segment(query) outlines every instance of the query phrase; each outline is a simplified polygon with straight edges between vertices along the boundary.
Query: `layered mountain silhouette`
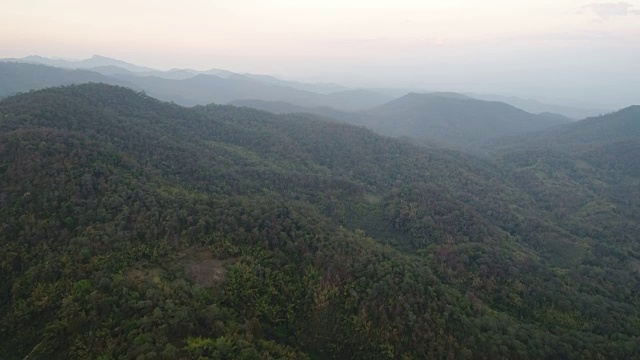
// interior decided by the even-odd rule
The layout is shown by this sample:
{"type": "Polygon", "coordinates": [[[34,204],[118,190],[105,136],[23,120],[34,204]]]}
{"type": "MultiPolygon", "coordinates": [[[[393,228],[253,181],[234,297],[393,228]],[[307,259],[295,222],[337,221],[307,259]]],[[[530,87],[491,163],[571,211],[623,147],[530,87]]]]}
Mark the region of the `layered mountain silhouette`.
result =
{"type": "MultiPolygon", "coordinates": [[[[225,70],[215,68],[203,71],[190,69],[174,69],[163,71],[128,63],[120,60],[98,55],[82,60],[75,60],[53,59],[35,55],[21,58],[0,59],[0,61],[6,61],[39,64],[72,69],[85,69],[97,72],[109,76],[119,75],[140,76],[153,76],[173,80],[184,80],[199,75],[211,75],[223,78],[228,78],[233,75],[240,75],[248,77],[263,84],[281,86],[321,94],[330,94],[352,89],[333,83],[308,83],[296,81],[284,80],[273,76],[250,74],[240,74],[225,70]]],[[[560,105],[563,101],[557,100],[558,104],[548,103],[530,99],[523,99],[516,97],[487,94],[465,93],[471,97],[481,100],[504,102],[529,112],[537,114],[542,113],[550,113],[561,114],[573,119],[579,119],[610,112],[587,104],[570,104],[560,105]]],[[[375,97],[386,96],[386,101],[399,97],[411,92],[426,92],[418,89],[384,88],[367,89],[372,96],[374,106],[381,105],[380,101],[376,102],[375,97]]],[[[322,106],[323,102],[306,103],[294,104],[308,106],[322,106]]],[[[344,107],[339,104],[332,104],[338,107],[351,110],[353,106],[344,107]]],[[[289,99],[279,99],[275,101],[294,102],[289,99]]],[[[182,97],[174,94],[174,98],[181,99],[182,97]]],[[[250,99],[243,97],[239,99],[250,99]]],[[[261,100],[271,100],[266,98],[261,100]]],[[[362,105],[367,105],[367,101],[362,105]]]]}
{"type": "Polygon", "coordinates": [[[548,149],[568,151],[579,151],[599,146],[604,146],[629,141],[635,141],[640,139],[640,106],[635,105],[601,116],[588,118],[577,122],[530,134],[524,136],[502,139],[493,143],[496,147],[502,144],[507,149],[548,149]]]}
{"type": "Polygon", "coordinates": [[[14,62],[41,64],[56,67],[72,69],[88,69],[100,67],[113,66],[121,68],[133,72],[140,72],[153,71],[154,69],[142,66],[136,65],[123,61],[99,55],[94,55],[90,58],[81,60],[76,60],[54,59],[35,55],[19,58],[11,58],[3,59],[3,61],[14,62]]]}
{"type": "Polygon", "coordinates": [[[406,136],[416,138],[423,138],[454,146],[463,147],[493,138],[538,130],[569,122],[569,118],[553,114],[531,114],[502,102],[494,102],[478,100],[455,93],[429,93],[425,94],[411,93],[398,99],[363,112],[367,117],[367,126],[381,133],[396,136],[406,136]]]}
{"type": "MultiPolygon", "coordinates": [[[[149,71],[131,71],[117,65],[106,65],[92,68],[93,71],[77,69],[63,69],[35,64],[4,61],[0,63],[0,73],[6,74],[7,81],[2,85],[4,96],[18,92],[53,86],[91,82],[101,82],[117,85],[123,85],[138,90],[142,90],[157,98],[187,106],[202,105],[213,103],[227,103],[234,100],[258,98],[269,101],[284,101],[293,102],[302,106],[329,106],[349,111],[354,111],[382,104],[393,98],[367,90],[344,90],[327,94],[303,90],[285,85],[284,81],[279,82],[250,75],[241,75],[214,69],[204,72],[196,72],[189,70],[171,70],[167,72],[149,71]]],[[[333,86],[322,84],[318,85],[325,90],[333,86]]]]}
{"type": "Polygon", "coordinates": [[[326,118],[340,121],[352,124],[361,124],[366,123],[365,116],[358,112],[343,111],[327,106],[316,106],[316,107],[296,105],[288,102],[280,101],[271,101],[252,99],[246,99],[244,100],[235,100],[228,103],[231,105],[242,107],[247,107],[270,112],[276,114],[299,113],[304,113],[311,114],[326,118]]]}
{"type": "Polygon", "coordinates": [[[234,74],[224,78],[212,75],[200,74],[193,77],[181,80],[175,80],[152,76],[115,75],[120,79],[133,83],[142,88],[149,94],[163,100],[174,101],[180,104],[190,106],[198,104],[218,103],[225,104],[235,100],[246,99],[259,99],[267,101],[284,101],[293,103],[303,106],[329,106],[339,109],[354,111],[378,105],[390,100],[388,96],[365,90],[348,90],[327,94],[322,94],[257,80],[250,76],[234,74]]]}
{"type": "Polygon", "coordinates": [[[424,94],[410,93],[400,98],[371,109],[354,112],[346,112],[327,107],[305,107],[283,102],[270,102],[262,100],[241,100],[230,102],[235,105],[252,107],[276,113],[311,113],[356,125],[365,126],[385,135],[410,138],[457,148],[467,148],[475,144],[505,136],[525,133],[543,129],[570,122],[571,119],[555,114],[531,114],[502,102],[486,101],[474,99],[459,93],[428,93],[424,94]]]}
{"type": "Polygon", "coordinates": [[[74,70],[58,68],[42,65],[24,63],[6,62],[0,62],[0,98],[15,94],[16,93],[42,89],[47,87],[85,83],[92,82],[126,86],[137,90],[141,90],[137,86],[124,80],[106,76],[92,71],[84,70],[74,70]]]}
{"type": "Polygon", "coordinates": [[[581,107],[576,106],[547,103],[536,100],[519,98],[514,96],[504,96],[492,94],[466,93],[464,94],[480,100],[493,101],[497,101],[504,102],[531,113],[537,114],[544,113],[552,113],[561,114],[570,118],[578,120],[608,113],[611,111],[604,108],[594,108],[588,105],[584,105],[581,107]]]}

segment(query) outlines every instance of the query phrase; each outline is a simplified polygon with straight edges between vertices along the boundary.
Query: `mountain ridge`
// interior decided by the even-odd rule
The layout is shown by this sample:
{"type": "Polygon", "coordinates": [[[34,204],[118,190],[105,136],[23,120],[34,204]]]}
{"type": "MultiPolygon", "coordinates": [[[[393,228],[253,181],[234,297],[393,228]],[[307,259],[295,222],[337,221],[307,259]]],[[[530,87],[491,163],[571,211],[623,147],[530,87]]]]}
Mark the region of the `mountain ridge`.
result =
{"type": "Polygon", "coordinates": [[[108,77],[98,73],[86,70],[76,70],[57,68],[44,65],[7,62],[0,62],[0,98],[12,95],[21,92],[25,92],[33,90],[39,90],[47,87],[94,82],[108,83],[114,85],[126,86],[134,89],[141,90],[137,86],[126,81],[108,77]]]}
{"type": "Polygon", "coordinates": [[[448,146],[464,149],[472,148],[473,144],[508,135],[529,132],[559,125],[571,121],[560,115],[537,115],[526,112],[511,105],[500,102],[490,102],[471,98],[455,93],[410,93],[402,97],[377,107],[359,112],[367,117],[367,126],[387,135],[411,137],[417,139],[424,139],[432,141],[448,146]]]}
{"type": "Polygon", "coordinates": [[[501,144],[522,149],[534,149],[541,146],[552,149],[577,150],[581,147],[595,145],[602,142],[633,140],[640,138],[640,106],[635,104],[630,106],[604,115],[591,117],[575,122],[519,137],[499,139],[492,144],[488,144],[487,148],[501,144]]]}
{"type": "MultiPolygon", "coordinates": [[[[176,80],[182,80],[198,74],[213,75],[226,78],[236,73],[226,70],[212,68],[208,70],[179,69],[175,68],[167,71],[157,70],[98,55],[82,60],[73,60],[53,59],[35,55],[22,58],[0,59],[0,61],[13,61],[39,63],[66,68],[84,68],[99,72],[109,76],[115,73],[123,73],[112,68],[116,66],[132,72],[136,75],[143,76],[156,76],[176,80]]],[[[463,93],[480,100],[505,102],[529,112],[537,114],[549,112],[560,114],[575,119],[580,119],[596,115],[600,115],[609,111],[595,108],[586,104],[572,104],[560,105],[537,100],[517,98],[518,97],[473,93],[463,93]]],[[[284,80],[273,76],[252,74],[238,74],[249,77],[264,84],[279,85],[301,90],[315,92],[321,94],[328,94],[349,89],[343,86],[331,83],[307,83],[298,81],[284,80]]],[[[407,89],[373,88],[367,90],[394,98],[416,91],[424,93],[424,90],[407,89]]]]}
{"type": "Polygon", "coordinates": [[[73,69],[85,69],[103,66],[117,66],[133,72],[150,71],[154,71],[154,69],[129,63],[124,61],[99,55],[96,54],[87,59],[75,60],[52,59],[36,55],[32,55],[21,58],[16,58],[2,59],[2,61],[24,62],[31,63],[37,63],[50,66],[73,69]]]}
{"type": "Polygon", "coordinates": [[[576,120],[580,120],[589,117],[601,115],[610,112],[610,110],[597,108],[578,107],[576,106],[556,104],[532,99],[521,98],[512,96],[508,96],[489,94],[470,93],[464,93],[476,99],[491,101],[498,101],[505,102],[531,113],[538,114],[548,112],[561,114],[576,120]]]}

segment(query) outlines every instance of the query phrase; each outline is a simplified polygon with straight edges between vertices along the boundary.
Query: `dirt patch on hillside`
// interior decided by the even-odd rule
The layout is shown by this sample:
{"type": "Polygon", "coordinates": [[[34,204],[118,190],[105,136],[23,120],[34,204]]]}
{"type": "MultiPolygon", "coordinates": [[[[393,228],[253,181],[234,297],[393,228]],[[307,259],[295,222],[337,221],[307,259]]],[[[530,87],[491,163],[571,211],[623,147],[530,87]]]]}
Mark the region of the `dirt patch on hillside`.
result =
{"type": "Polygon", "coordinates": [[[215,259],[211,252],[208,248],[200,247],[197,248],[193,248],[184,253],[184,257],[182,260],[186,274],[194,281],[198,284],[204,287],[211,287],[224,281],[227,273],[225,266],[234,260],[230,259],[223,260],[215,259]]]}
{"type": "Polygon", "coordinates": [[[157,284],[161,282],[161,279],[163,275],[163,271],[158,268],[130,268],[125,274],[127,280],[135,284],[153,283],[157,284]]]}

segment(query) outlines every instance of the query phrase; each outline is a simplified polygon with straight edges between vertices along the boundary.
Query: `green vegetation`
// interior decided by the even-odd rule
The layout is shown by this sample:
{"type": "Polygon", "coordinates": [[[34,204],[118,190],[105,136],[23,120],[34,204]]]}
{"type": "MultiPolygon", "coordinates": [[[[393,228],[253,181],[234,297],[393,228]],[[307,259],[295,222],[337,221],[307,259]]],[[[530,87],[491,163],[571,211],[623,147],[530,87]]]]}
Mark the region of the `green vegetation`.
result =
{"type": "Polygon", "coordinates": [[[471,145],[500,137],[525,133],[540,130],[568,122],[571,120],[561,115],[551,114],[534,114],[526,112],[503,102],[478,100],[456,93],[430,93],[424,94],[410,93],[400,98],[375,108],[366,111],[364,115],[365,125],[381,133],[393,136],[405,136],[413,138],[426,140],[457,148],[467,149],[471,145]]]}
{"type": "Polygon", "coordinates": [[[322,120],[310,115],[276,115],[246,108],[213,105],[188,108],[162,102],[124,88],[100,84],[85,84],[22,94],[0,101],[0,308],[0,346],[6,359],[115,359],[360,358],[364,359],[477,358],[637,358],[640,351],[640,265],[637,173],[627,173],[625,163],[611,167],[596,160],[606,146],[561,156],[541,157],[532,152],[504,151],[496,161],[479,159],[453,151],[417,147],[355,127],[322,120]]]}
{"type": "Polygon", "coordinates": [[[458,93],[410,93],[402,97],[371,109],[355,112],[340,111],[329,107],[306,107],[284,102],[273,102],[261,100],[236,100],[229,103],[238,106],[245,106],[268,111],[276,114],[291,113],[309,113],[359,126],[365,126],[381,134],[398,137],[404,137],[418,145],[447,147],[472,151],[477,144],[504,136],[529,133],[569,122],[569,118],[555,114],[532,114],[502,102],[477,100],[458,93]]]}
{"type": "Polygon", "coordinates": [[[125,81],[105,76],[98,73],[86,70],[73,70],[56,68],[42,65],[0,61],[0,99],[21,92],[46,88],[46,87],[97,82],[107,83],[115,85],[127,86],[131,88],[138,89],[135,85],[130,84],[125,81]]]}

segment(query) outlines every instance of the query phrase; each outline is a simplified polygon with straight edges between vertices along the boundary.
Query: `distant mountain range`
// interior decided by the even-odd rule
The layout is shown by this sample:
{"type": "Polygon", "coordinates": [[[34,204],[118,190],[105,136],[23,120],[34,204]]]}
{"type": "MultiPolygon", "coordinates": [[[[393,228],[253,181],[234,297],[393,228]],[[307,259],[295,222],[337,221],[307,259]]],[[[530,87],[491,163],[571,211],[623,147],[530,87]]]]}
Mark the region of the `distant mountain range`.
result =
{"type": "Polygon", "coordinates": [[[489,94],[465,93],[464,94],[480,100],[495,101],[501,101],[509,104],[531,113],[554,113],[561,114],[573,119],[580,119],[609,113],[611,110],[600,108],[586,108],[566,105],[550,104],[531,99],[524,99],[512,96],[505,96],[489,94]]]}
{"type": "Polygon", "coordinates": [[[154,69],[142,66],[132,64],[119,60],[94,54],[91,58],[80,60],[70,60],[49,58],[36,55],[32,55],[21,58],[12,58],[2,59],[3,61],[27,63],[40,64],[57,67],[72,69],[89,69],[110,66],[116,66],[132,72],[139,72],[154,71],[154,69]]]}
{"type": "MultiPolygon", "coordinates": [[[[284,81],[279,82],[269,77],[259,77],[251,75],[240,75],[219,70],[215,70],[189,75],[191,70],[173,70],[166,72],[151,71],[135,72],[113,65],[103,65],[90,70],[80,69],[72,69],[64,68],[45,66],[39,64],[5,61],[0,63],[0,71],[7,79],[0,89],[0,96],[6,96],[14,93],[54,86],[92,82],[101,82],[109,84],[126,86],[136,90],[141,90],[161,100],[172,101],[185,106],[204,105],[212,103],[224,104],[234,100],[255,98],[271,101],[283,101],[292,102],[302,106],[328,106],[349,111],[354,111],[380,105],[394,98],[368,90],[343,90],[327,94],[303,90],[284,85],[284,81]]],[[[322,84],[318,85],[326,91],[330,85],[322,84]]],[[[87,62],[78,62],[79,65],[87,62]]]]}
{"type": "Polygon", "coordinates": [[[348,90],[348,88],[340,85],[329,83],[308,83],[282,80],[275,77],[266,75],[244,74],[240,74],[225,70],[212,68],[212,69],[202,71],[190,69],[181,69],[175,68],[167,71],[163,71],[147,67],[135,65],[124,61],[99,55],[94,55],[90,58],[82,60],[74,60],[54,59],[34,55],[21,58],[14,58],[0,59],[2,61],[41,64],[56,67],[72,69],[88,69],[106,75],[123,75],[146,76],[155,76],[167,79],[178,80],[184,80],[199,75],[212,75],[224,78],[234,75],[243,75],[260,82],[275,85],[291,87],[295,89],[327,94],[334,92],[348,90]]]}
{"type": "Polygon", "coordinates": [[[173,101],[185,106],[202,105],[212,103],[225,104],[233,100],[257,98],[268,101],[287,101],[303,106],[328,106],[349,111],[359,110],[382,104],[393,99],[384,95],[366,90],[348,90],[327,94],[323,94],[297,89],[290,87],[261,81],[249,76],[234,74],[225,78],[213,75],[199,74],[191,78],[176,80],[153,76],[114,75],[115,78],[134,84],[143,89],[150,95],[166,101],[173,101]]]}
{"type": "MultiPolygon", "coordinates": [[[[139,76],[143,77],[152,76],[170,80],[186,80],[199,75],[211,75],[222,78],[227,79],[234,75],[241,75],[262,84],[283,87],[325,95],[353,89],[333,83],[309,83],[285,80],[266,75],[246,74],[240,74],[225,70],[215,68],[203,71],[188,69],[174,69],[163,71],[133,64],[120,60],[99,55],[95,55],[90,58],[81,60],[74,60],[54,59],[34,55],[21,58],[0,59],[0,61],[5,61],[39,64],[71,69],[85,69],[93,71],[109,76],[139,76]]],[[[480,100],[501,101],[532,113],[558,113],[573,119],[581,119],[586,117],[595,116],[610,112],[612,109],[603,109],[591,106],[578,106],[570,104],[552,103],[530,99],[522,99],[517,97],[487,94],[467,93],[464,94],[480,100]]],[[[428,92],[421,89],[406,89],[378,88],[376,89],[367,89],[366,97],[372,96],[363,102],[361,93],[358,101],[352,98],[344,103],[333,103],[331,99],[317,100],[311,100],[307,99],[298,103],[296,98],[267,97],[258,99],[273,101],[284,101],[304,106],[323,106],[327,105],[339,108],[351,110],[355,108],[362,109],[368,105],[375,106],[411,92],[428,92]],[[385,101],[379,102],[383,97],[387,97],[385,101]]],[[[164,91],[159,91],[164,99],[172,100],[184,105],[194,104],[193,100],[188,102],[182,94],[168,93],[164,91]]],[[[197,104],[211,98],[216,99],[225,98],[218,96],[203,97],[197,104]]],[[[243,96],[233,100],[257,98],[255,96],[243,96]]],[[[283,89],[276,89],[275,93],[281,93],[283,89]]],[[[222,102],[219,99],[210,101],[222,102]]],[[[304,95],[299,96],[304,99],[304,95]]]]}
{"type": "MultiPolygon", "coordinates": [[[[164,101],[171,101],[184,106],[206,105],[212,103],[251,107],[275,113],[309,113],[356,125],[367,127],[385,135],[410,138],[426,144],[438,144],[456,148],[468,149],[475,148],[477,144],[501,137],[528,133],[571,122],[570,118],[561,115],[548,113],[535,114],[521,110],[504,102],[478,100],[464,94],[454,93],[410,93],[396,99],[383,93],[363,89],[338,91],[325,94],[287,86],[288,82],[267,76],[242,75],[215,69],[198,73],[192,70],[176,69],[164,72],[139,67],[116,60],[96,56],[87,60],[72,62],[60,60],[50,60],[57,64],[64,64],[65,68],[34,64],[40,57],[25,58],[32,63],[0,61],[0,98],[16,93],[56,86],[93,82],[124,86],[147,94],[164,101]],[[87,66],[102,64],[89,70],[69,68],[76,65],[87,66]]],[[[320,84],[326,90],[339,87],[329,84],[320,84]]],[[[296,83],[302,88],[306,84],[296,83]]]]}

